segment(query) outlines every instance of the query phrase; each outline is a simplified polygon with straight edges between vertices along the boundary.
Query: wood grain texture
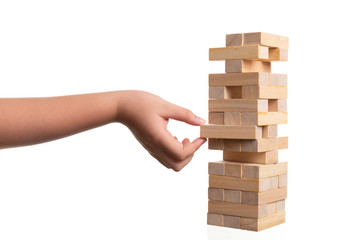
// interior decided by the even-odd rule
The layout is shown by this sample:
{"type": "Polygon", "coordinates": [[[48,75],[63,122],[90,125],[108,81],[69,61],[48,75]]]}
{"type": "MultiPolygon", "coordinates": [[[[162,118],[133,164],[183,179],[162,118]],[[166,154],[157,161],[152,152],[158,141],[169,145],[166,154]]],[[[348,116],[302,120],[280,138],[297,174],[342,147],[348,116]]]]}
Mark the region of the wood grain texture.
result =
{"type": "Polygon", "coordinates": [[[227,139],[213,138],[209,138],[208,143],[208,148],[214,150],[221,150],[235,152],[263,152],[274,151],[288,148],[287,147],[287,137],[282,137],[280,138],[261,138],[248,140],[242,139],[227,139]]]}
{"type": "MultiPolygon", "coordinates": [[[[263,178],[287,174],[288,170],[288,163],[286,162],[279,162],[275,164],[265,164],[267,165],[261,164],[242,164],[242,176],[246,178],[263,178]]],[[[225,166],[229,164],[231,164],[226,161],[224,162],[225,166]]]]}
{"type": "Polygon", "coordinates": [[[243,45],[259,45],[271,47],[284,49],[287,50],[289,46],[289,41],[288,37],[281,36],[279,35],[271,34],[263,32],[254,32],[252,33],[244,33],[243,36],[243,45]]]}
{"type": "Polygon", "coordinates": [[[208,213],[207,216],[207,224],[210,225],[218,226],[222,226],[224,225],[223,222],[223,216],[222,214],[208,213]]]}
{"type": "Polygon", "coordinates": [[[215,162],[209,162],[208,165],[208,174],[221,175],[225,175],[225,166],[223,161],[219,161],[215,162]]]}
{"type": "Polygon", "coordinates": [[[268,73],[260,72],[250,72],[248,73],[227,73],[213,74],[209,74],[209,86],[235,86],[254,85],[268,85],[269,74],[268,73]]]}
{"type": "Polygon", "coordinates": [[[229,202],[221,201],[214,201],[210,200],[209,202],[208,200],[208,212],[213,213],[227,215],[243,217],[256,218],[262,218],[266,216],[274,214],[276,211],[276,203],[271,203],[260,205],[250,205],[238,203],[229,202]]]}
{"type": "Polygon", "coordinates": [[[235,162],[225,162],[224,160],[225,170],[225,176],[236,177],[242,178],[242,168],[243,164],[235,162]]]}
{"type": "Polygon", "coordinates": [[[287,86],[288,79],[287,78],[287,74],[277,74],[271,73],[270,75],[269,73],[268,84],[268,85],[277,86],[287,86]]]}
{"type": "Polygon", "coordinates": [[[267,47],[262,46],[258,45],[251,45],[247,46],[234,46],[230,47],[212,48],[209,49],[209,60],[235,60],[239,59],[256,60],[269,59],[269,48],[267,47]]]}
{"type": "Polygon", "coordinates": [[[234,190],[224,189],[224,201],[237,203],[241,203],[241,191],[237,190],[234,190]]]}
{"type": "Polygon", "coordinates": [[[247,73],[262,72],[266,72],[270,73],[271,71],[271,62],[260,61],[242,60],[225,60],[225,72],[228,73],[247,73]]]}
{"type": "Polygon", "coordinates": [[[271,112],[287,112],[287,99],[269,99],[268,102],[268,111],[271,112]]]}
{"type": "Polygon", "coordinates": [[[224,150],[224,140],[222,139],[209,138],[208,141],[208,149],[215,150],[224,150]]]}
{"type": "Polygon", "coordinates": [[[259,218],[267,216],[267,210],[266,205],[256,206],[252,205],[248,205],[236,203],[219,201],[214,201],[210,200],[209,202],[208,200],[208,212],[210,213],[214,213],[227,215],[244,217],[255,218],[259,218]]]}
{"type": "Polygon", "coordinates": [[[242,125],[247,126],[263,126],[268,125],[283,124],[287,124],[287,112],[242,112],[241,117],[241,121],[242,125]]]}
{"type": "Polygon", "coordinates": [[[286,187],[287,185],[287,178],[288,178],[287,174],[282,174],[284,175],[279,175],[279,187],[286,187]]]}
{"type": "Polygon", "coordinates": [[[277,138],[259,138],[261,139],[251,140],[242,140],[241,143],[241,152],[260,152],[273,151],[278,150],[277,147],[278,146],[277,143],[278,143],[277,138]]]}
{"type": "Polygon", "coordinates": [[[208,119],[209,117],[209,124],[224,125],[224,112],[209,112],[208,119]]]}
{"type": "Polygon", "coordinates": [[[224,99],[225,97],[225,87],[219,86],[215,87],[209,87],[209,98],[212,99],[224,99]]]}
{"type": "Polygon", "coordinates": [[[277,201],[277,212],[280,212],[285,211],[285,200],[279,200],[281,201],[277,201]]]}
{"type": "Polygon", "coordinates": [[[277,149],[288,149],[288,137],[280,137],[278,138],[277,139],[277,149]]]}
{"type": "Polygon", "coordinates": [[[229,161],[242,162],[247,163],[268,164],[273,164],[278,162],[278,151],[260,152],[236,152],[224,151],[223,154],[223,160],[229,161]]]}
{"type": "Polygon", "coordinates": [[[287,97],[287,87],[281,86],[243,86],[242,89],[242,98],[247,99],[286,99],[287,97]]]}
{"type": "Polygon", "coordinates": [[[240,229],[240,218],[239,216],[223,215],[224,219],[224,227],[227,227],[240,229]]]}
{"type": "Polygon", "coordinates": [[[223,201],[225,200],[224,195],[224,189],[214,188],[208,188],[208,199],[211,200],[219,201],[223,201]]]}
{"type": "Polygon", "coordinates": [[[277,125],[266,125],[268,126],[263,126],[262,129],[262,137],[265,138],[273,138],[277,137],[278,133],[277,135],[278,130],[277,129],[277,125]]]}
{"type": "Polygon", "coordinates": [[[241,141],[243,140],[237,139],[224,139],[223,142],[224,142],[224,146],[223,150],[228,151],[236,151],[240,152],[241,150],[241,141]]]}
{"type": "Polygon", "coordinates": [[[241,196],[241,203],[251,205],[260,205],[274,202],[282,200],[287,198],[287,187],[281,187],[277,188],[271,189],[270,190],[262,192],[254,192],[242,191],[241,196]]]}
{"type": "Polygon", "coordinates": [[[261,138],[262,136],[262,131],[261,127],[253,126],[237,126],[207,125],[204,125],[200,126],[200,136],[206,138],[210,138],[231,139],[254,139],[261,138]]]}
{"type": "Polygon", "coordinates": [[[261,60],[264,61],[288,61],[288,51],[287,49],[273,48],[269,48],[269,58],[267,59],[261,60]]]}
{"type": "Polygon", "coordinates": [[[260,99],[262,100],[254,99],[214,99],[208,101],[209,112],[268,112],[268,100],[260,99]]]}
{"type": "Polygon", "coordinates": [[[277,212],[267,216],[259,219],[253,218],[249,218],[241,217],[240,220],[240,228],[244,230],[257,231],[259,231],[264,230],[277,225],[281,224],[285,222],[285,211],[281,211],[283,212],[277,212]]]}
{"type": "Polygon", "coordinates": [[[241,125],[241,112],[224,112],[224,125],[241,125]]]}
{"type": "Polygon", "coordinates": [[[260,192],[269,190],[278,187],[278,176],[276,176],[265,178],[244,178],[232,177],[216,175],[211,175],[210,173],[209,178],[209,187],[214,188],[220,188],[225,189],[236,190],[256,192],[260,192]]]}
{"type": "Polygon", "coordinates": [[[241,33],[237,33],[239,34],[227,34],[226,37],[226,44],[227,48],[229,46],[242,46],[243,44],[243,34],[241,33]]]}

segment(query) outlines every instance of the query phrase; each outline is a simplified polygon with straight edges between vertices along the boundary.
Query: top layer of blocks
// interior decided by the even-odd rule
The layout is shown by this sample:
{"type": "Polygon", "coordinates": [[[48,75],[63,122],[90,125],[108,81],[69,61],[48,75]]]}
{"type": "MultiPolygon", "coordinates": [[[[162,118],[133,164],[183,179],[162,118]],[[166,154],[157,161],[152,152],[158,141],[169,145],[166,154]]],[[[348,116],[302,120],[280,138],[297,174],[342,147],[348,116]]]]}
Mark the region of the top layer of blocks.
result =
{"type": "Polygon", "coordinates": [[[248,60],[269,61],[287,61],[288,57],[288,48],[289,42],[287,37],[271,34],[260,32],[253,32],[255,33],[250,33],[228,34],[226,37],[226,47],[218,48],[209,48],[209,60],[235,60],[244,59],[248,60]]]}

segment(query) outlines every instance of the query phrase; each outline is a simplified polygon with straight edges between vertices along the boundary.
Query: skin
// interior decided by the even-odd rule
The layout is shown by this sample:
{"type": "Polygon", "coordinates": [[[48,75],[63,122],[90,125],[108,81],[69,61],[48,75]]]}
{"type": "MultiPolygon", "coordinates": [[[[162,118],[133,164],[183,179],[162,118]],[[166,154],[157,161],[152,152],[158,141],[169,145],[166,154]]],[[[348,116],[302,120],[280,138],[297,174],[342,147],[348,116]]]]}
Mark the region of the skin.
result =
{"type": "Polygon", "coordinates": [[[165,167],[179,171],[190,162],[194,154],[207,139],[198,138],[191,142],[187,138],[180,142],[167,129],[168,119],[173,119],[197,126],[204,124],[205,120],[198,117],[189,110],[166,101],[157,96],[147,92],[139,91],[117,91],[111,92],[40,98],[6,98],[0,99],[0,149],[24,146],[42,143],[65,137],[111,123],[116,122],[126,125],[144,148],[165,167]]]}

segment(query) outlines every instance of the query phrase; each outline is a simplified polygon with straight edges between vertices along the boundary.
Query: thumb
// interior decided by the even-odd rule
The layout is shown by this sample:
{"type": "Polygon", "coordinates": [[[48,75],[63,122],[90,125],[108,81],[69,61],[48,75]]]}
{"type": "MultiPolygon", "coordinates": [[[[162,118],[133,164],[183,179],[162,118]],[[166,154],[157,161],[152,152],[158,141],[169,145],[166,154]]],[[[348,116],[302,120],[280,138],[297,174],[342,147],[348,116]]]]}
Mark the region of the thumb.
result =
{"type": "Polygon", "coordinates": [[[206,121],[203,119],[197,116],[191,111],[187,109],[171,103],[169,103],[164,117],[173,119],[187,123],[193,125],[198,126],[204,124],[205,124],[206,121]]]}

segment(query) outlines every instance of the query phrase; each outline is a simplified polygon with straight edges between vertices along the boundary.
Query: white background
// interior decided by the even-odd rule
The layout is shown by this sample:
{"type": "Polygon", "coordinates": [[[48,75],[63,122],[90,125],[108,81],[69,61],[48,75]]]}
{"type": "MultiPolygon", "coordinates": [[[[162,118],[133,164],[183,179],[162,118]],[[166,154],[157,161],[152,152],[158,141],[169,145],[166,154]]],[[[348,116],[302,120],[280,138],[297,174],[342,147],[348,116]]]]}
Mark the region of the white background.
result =
{"type": "MultiPolygon", "coordinates": [[[[0,97],[35,97],[130,89],[139,89],[152,92],[170,101],[188,108],[207,119],[207,73],[224,72],[224,62],[208,62],[208,47],[224,47],[226,33],[263,31],[290,37],[289,62],[273,64],[273,72],[289,73],[289,125],[280,127],[280,135],[290,137],[290,149],[281,151],[280,160],[289,162],[289,183],[286,223],[260,233],[206,226],[208,174],[207,162],[221,159],[221,152],[207,150],[207,146],[202,147],[188,166],[178,173],[165,169],[142,148],[124,126],[113,124],[57,141],[40,145],[0,151],[0,239],[230,239],[292,239],[342,237],[358,238],[359,208],[359,102],[359,13],[354,1],[159,1],[0,1],[0,97]]],[[[179,138],[199,136],[199,128],[171,122],[170,129],[179,138]]]]}

